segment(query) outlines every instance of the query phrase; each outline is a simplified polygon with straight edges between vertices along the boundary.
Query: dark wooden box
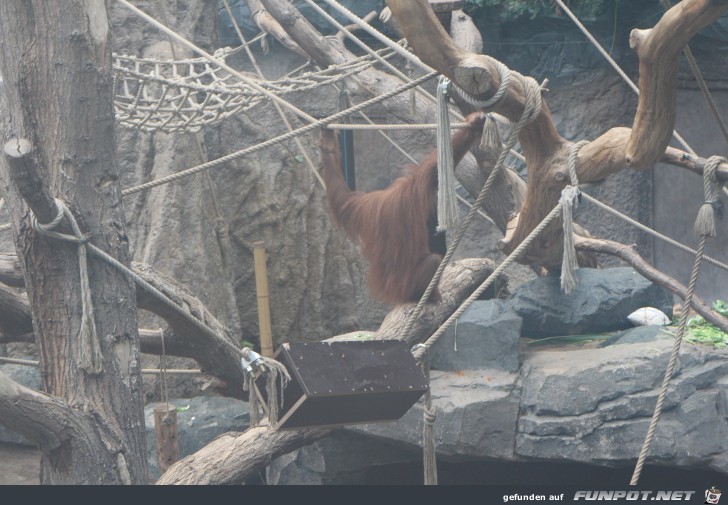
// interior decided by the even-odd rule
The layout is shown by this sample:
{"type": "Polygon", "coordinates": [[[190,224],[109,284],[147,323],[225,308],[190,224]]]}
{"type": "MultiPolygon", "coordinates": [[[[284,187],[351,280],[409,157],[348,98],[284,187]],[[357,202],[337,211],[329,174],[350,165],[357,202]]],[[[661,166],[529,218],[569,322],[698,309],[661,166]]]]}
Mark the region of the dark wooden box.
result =
{"type": "Polygon", "coordinates": [[[282,344],[274,358],[285,365],[291,376],[291,380],[283,392],[283,405],[275,429],[286,429],[317,426],[333,426],[398,420],[428,389],[427,381],[421,369],[412,355],[408,345],[402,341],[386,340],[371,341],[349,341],[282,344]]]}

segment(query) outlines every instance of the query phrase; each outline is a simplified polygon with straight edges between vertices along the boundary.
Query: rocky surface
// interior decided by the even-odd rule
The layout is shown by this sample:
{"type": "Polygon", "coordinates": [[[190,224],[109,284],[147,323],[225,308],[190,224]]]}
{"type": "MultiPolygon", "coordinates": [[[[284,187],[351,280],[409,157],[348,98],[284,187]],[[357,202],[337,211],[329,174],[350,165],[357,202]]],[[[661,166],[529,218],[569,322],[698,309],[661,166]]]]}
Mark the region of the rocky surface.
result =
{"type": "MultiPolygon", "coordinates": [[[[249,412],[247,403],[229,398],[217,397],[197,397],[189,399],[171,399],[170,403],[177,407],[177,417],[179,444],[179,454],[180,458],[184,457],[197,451],[221,434],[230,431],[245,431],[249,425],[249,412]]],[[[150,478],[156,480],[159,476],[159,469],[157,461],[154,416],[153,411],[155,404],[150,404],[145,409],[145,417],[146,433],[150,478]]]]}
{"type": "Polygon", "coordinates": [[[456,324],[451,325],[430,350],[430,365],[432,369],[448,371],[484,369],[498,369],[510,372],[518,371],[520,364],[518,349],[522,323],[521,317],[502,300],[475,301],[464,315],[459,318],[456,324]]]}
{"type": "Polygon", "coordinates": [[[670,317],[672,313],[672,295],[661,287],[644,278],[631,268],[627,267],[600,269],[578,269],[579,284],[575,290],[568,294],[561,292],[559,276],[555,275],[535,279],[518,287],[507,300],[508,305],[523,319],[522,335],[533,338],[590,333],[598,333],[629,328],[633,326],[626,317],[638,308],[650,306],[660,309],[670,317]]]}
{"type": "MultiPolygon", "coordinates": [[[[622,345],[601,349],[535,352],[525,357],[520,373],[514,374],[493,370],[450,372],[432,372],[433,404],[437,412],[435,435],[438,457],[449,463],[496,459],[509,462],[534,460],[623,467],[633,465],[642,445],[652,414],[673,340],[661,340],[655,342],[622,345]]],[[[728,473],[728,352],[686,344],[679,358],[678,372],[672,382],[650,454],[649,463],[684,469],[711,470],[728,473]]],[[[421,454],[411,454],[420,450],[422,439],[422,404],[421,400],[398,422],[349,427],[345,430],[373,437],[379,443],[400,444],[403,457],[410,451],[410,462],[421,462],[421,454]]],[[[321,483],[338,475],[334,466],[321,465],[313,469],[300,455],[273,464],[285,468],[288,475],[302,475],[305,471],[310,483],[321,483]]],[[[359,464],[386,465],[387,458],[375,457],[339,436],[335,451],[339,456],[351,449],[350,457],[359,464]]],[[[313,450],[319,461],[326,461],[331,446],[320,440],[313,450]]],[[[276,483],[288,482],[279,471],[276,483]]]]}

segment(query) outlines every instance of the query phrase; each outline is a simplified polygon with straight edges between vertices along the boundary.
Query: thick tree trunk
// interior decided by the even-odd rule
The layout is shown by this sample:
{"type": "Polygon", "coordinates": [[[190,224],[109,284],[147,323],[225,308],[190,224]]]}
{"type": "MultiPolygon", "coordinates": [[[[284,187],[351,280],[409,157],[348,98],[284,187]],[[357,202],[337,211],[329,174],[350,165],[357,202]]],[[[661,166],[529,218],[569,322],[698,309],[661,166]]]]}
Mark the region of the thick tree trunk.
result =
{"type": "MultiPolygon", "coordinates": [[[[40,235],[32,228],[30,208],[42,224],[55,217],[53,196],[65,202],[90,242],[128,265],[129,259],[115,150],[110,33],[104,0],[71,0],[60,2],[9,0],[0,3],[1,72],[5,81],[10,122],[3,143],[12,138],[27,139],[26,149],[7,152],[0,163],[2,186],[15,227],[16,249],[24,267],[25,283],[33,313],[33,324],[39,347],[43,387],[52,398],[24,391],[3,380],[0,420],[31,437],[42,449],[41,482],[47,484],[140,484],[148,482],[135,295],[134,286],[114,268],[94,258],[88,258],[88,277],[97,338],[85,345],[80,340],[82,304],[78,246],[40,235]],[[81,351],[99,349],[101,372],[92,367],[82,368],[81,351]],[[34,412],[33,431],[23,422],[37,396],[55,407],[34,412]],[[12,409],[6,398],[13,397],[12,409]]],[[[70,233],[65,222],[58,231],[70,233]]]]}

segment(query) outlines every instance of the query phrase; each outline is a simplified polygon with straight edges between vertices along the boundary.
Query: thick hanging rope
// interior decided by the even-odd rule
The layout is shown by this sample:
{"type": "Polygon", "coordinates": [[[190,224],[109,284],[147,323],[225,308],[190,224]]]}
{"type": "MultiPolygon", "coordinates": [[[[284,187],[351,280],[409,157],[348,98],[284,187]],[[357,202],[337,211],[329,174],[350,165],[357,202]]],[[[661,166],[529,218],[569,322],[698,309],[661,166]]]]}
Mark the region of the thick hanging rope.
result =
{"type": "MultiPolygon", "coordinates": [[[[542,104],[541,97],[541,87],[531,78],[524,78],[525,98],[524,110],[521,117],[512,129],[506,146],[502,149],[497,162],[462,224],[458,227],[458,231],[455,238],[448,248],[446,254],[413,312],[410,316],[403,332],[403,339],[409,334],[415,321],[435,287],[439,282],[441,275],[466,231],[491,188],[495,180],[496,175],[501,171],[508,153],[513,146],[523,126],[537,117],[540,113],[542,104]]],[[[423,447],[433,446],[430,457],[434,459],[434,441],[432,437],[432,430],[425,430],[422,435],[428,434],[428,439],[423,441],[423,447]]],[[[432,472],[425,472],[425,484],[433,484],[432,472]]],[[[429,469],[435,466],[434,461],[424,465],[429,469]]],[[[424,419],[426,425],[429,419],[424,419]]]]}
{"type": "Polygon", "coordinates": [[[437,418],[436,411],[432,406],[430,380],[430,366],[426,359],[421,362],[428,387],[425,393],[423,415],[423,455],[424,485],[437,485],[438,479],[436,460],[436,451],[434,437],[434,424],[437,418]]]}
{"type": "Polygon", "coordinates": [[[578,279],[577,275],[578,265],[574,241],[573,218],[573,209],[577,207],[581,192],[578,187],[569,184],[561,193],[560,201],[562,205],[562,224],[564,237],[563,242],[562,267],[561,274],[561,288],[566,295],[575,289],[578,284],[578,279]]]}
{"type": "Polygon", "coordinates": [[[570,293],[578,284],[578,279],[577,275],[578,265],[577,257],[575,247],[573,221],[573,209],[577,207],[581,197],[581,193],[578,188],[579,184],[578,177],[576,170],[576,159],[581,148],[585,145],[589,143],[589,141],[584,140],[571,145],[568,161],[568,169],[570,177],[571,186],[569,186],[562,192],[561,199],[563,211],[563,218],[562,223],[564,239],[561,274],[561,287],[564,293],[570,293]]]}
{"type": "Polygon", "coordinates": [[[40,234],[57,239],[64,240],[70,236],[53,231],[65,217],[69,224],[74,234],[72,242],[77,243],[82,311],[81,325],[78,336],[79,367],[90,374],[100,374],[103,370],[103,358],[100,348],[95,326],[93,305],[88,277],[87,254],[87,246],[88,240],[81,231],[73,215],[61,200],[55,198],[58,214],[50,223],[44,224],[39,223],[33,214],[32,218],[33,228],[40,234]]]}
{"type": "Polygon", "coordinates": [[[450,125],[448,108],[450,80],[445,77],[441,77],[437,87],[437,141],[438,163],[437,226],[437,231],[453,230],[457,227],[459,214],[455,189],[454,164],[450,134],[450,125]]]}
{"type": "Polygon", "coordinates": [[[717,189],[713,181],[715,169],[708,170],[708,164],[716,167],[722,161],[720,157],[715,156],[710,158],[704,173],[704,190],[705,202],[696,220],[695,229],[699,230],[700,242],[697,250],[685,300],[685,308],[681,317],[675,340],[650,424],[631,479],[630,485],[637,484],[654,436],[655,431],[661,415],[665,398],[673,375],[686,327],[694,292],[696,286],[707,238],[715,235],[715,230],[703,212],[717,213],[717,207],[710,203],[717,198],[717,189]]]}
{"type": "Polygon", "coordinates": [[[410,334],[413,325],[419,316],[436,285],[438,284],[445,267],[449,262],[472,220],[488,194],[504,164],[509,152],[514,145],[522,128],[540,114],[542,104],[541,97],[541,87],[533,78],[521,76],[523,80],[525,91],[525,99],[524,110],[521,117],[511,130],[507,143],[501,151],[498,159],[479,194],[465,218],[459,227],[456,235],[423,295],[411,314],[403,331],[403,338],[410,334]]]}
{"type": "Polygon", "coordinates": [[[716,176],[716,172],[719,165],[728,161],[726,158],[719,156],[713,156],[706,161],[703,174],[705,201],[699,211],[694,227],[694,232],[700,236],[716,237],[715,219],[717,213],[719,217],[722,215],[722,209],[719,197],[721,185],[716,176]]]}
{"type": "Polygon", "coordinates": [[[242,351],[241,362],[244,372],[243,390],[249,392],[250,426],[257,426],[261,420],[260,408],[267,412],[269,424],[273,426],[277,423],[280,408],[283,404],[283,391],[291,378],[287,370],[283,364],[271,358],[262,356],[246,346],[242,351]],[[262,375],[266,375],[266,396],[268,400],[267,405],[257,387],[256,379],[262,375]],[[280,383],[280,389],[277,388],[280,383]]]}

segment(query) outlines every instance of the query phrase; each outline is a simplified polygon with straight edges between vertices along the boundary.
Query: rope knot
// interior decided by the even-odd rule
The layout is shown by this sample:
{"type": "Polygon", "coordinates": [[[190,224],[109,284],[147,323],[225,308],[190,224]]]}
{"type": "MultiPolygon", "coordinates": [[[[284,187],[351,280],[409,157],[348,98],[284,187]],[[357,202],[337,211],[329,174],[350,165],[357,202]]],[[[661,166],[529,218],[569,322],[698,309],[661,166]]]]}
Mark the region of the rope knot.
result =
{"type": "Polygon", "coordinates": [[[695,233],[700,236],[715,237],[716,233],[715,221],[716,217],[722,217],[722,205],[719,200],[719,194],[721,185],[717,178],[716,173],[718,166],[722,163],[727,162],[726,158],[719,156],[712,156],[707,161],[704,167],[703,173],[704,179],[704,202],[699,211],[695,222],[694,229],[695,233]]]}
{"type": "Polygon", "coordinates": [[[424,411],[423,415],[423,419],[425,423],[431,425],[435,423],[437,418],[437,414],[435,409],[433,408],[425,408],[424,411]]]}
{"type": "Polygon", "coordinates": [[[75,218],[62,200],[55,198],[58,213],[52,221],[46,224],[39,223],[31,211],[32,226],[40,234],[60,240],[77,244],[82,312],[81,323],[78,335],[79,367],[91,374],[100,374],[103,370],[103,357],[101,353],[100,346],[96,331],[90,285],[88,277],[87,252],[87,246],[91,236],[82,233],[75,218]],[[73,235],[53,231],[60,223],[65,216],[71,228],[73,235]]]}
{"type": "Polygon", "coordinates": [[[501,82],[497,91],[493,96],[486,100],[479,100],[475,98],[469,93],[458,86],[454,82],[450,85],[458,94],[462,99],[474,107],[479,108],[484,108],[489,107],[497,103],[507,93],[511,78],[511,71],[506,65],[499,61],[493,59],[497,68],[501,82]]]}

